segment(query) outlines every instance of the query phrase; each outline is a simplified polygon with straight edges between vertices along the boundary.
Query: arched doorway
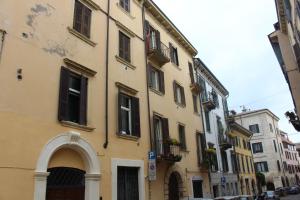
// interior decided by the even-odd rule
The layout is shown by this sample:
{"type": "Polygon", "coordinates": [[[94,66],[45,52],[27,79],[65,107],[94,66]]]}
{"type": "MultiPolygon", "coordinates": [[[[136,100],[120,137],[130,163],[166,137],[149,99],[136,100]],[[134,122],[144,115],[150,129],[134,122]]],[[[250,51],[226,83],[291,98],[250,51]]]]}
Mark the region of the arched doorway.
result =
{"type": "MultiPolygon", "coordinates": [[[[35,173],[35,183],[34,200],[46,200],[47,186],[48,182],[47,180],[48,176],[51,178],[51,171],[48,171],[49,164],[50,160],[56,152],[62,149],[70,149],[78,153],[83,160],[86,172],[84,175],[84,200],[92,200],[99,199],[100,168],[99,161],[96,152],[88,142],[81,138],[79,133],[73,132],[68,133],[59,135],[51,140],[46,144],[39,157],[36,168],[35,173]]],[[[59,170],[54,170],[54,175],[60,173],[59,170]]],[[[71,172],[67,170],[68,172],[68,177],[71,172]]],[[[84,172],[78,173],[78,170],[76,174],[81,174],[84,172]]],[[[77,200],[76,198],[70,198],[73,200],[77,200]]],[[[48,185],[51,188],[52,185],[48,185]]],[[[61,199],[60,197],[55,199],[61,199]]]]}
{"type": "Polygon", "coordinates": [[[79,169],[67,167],[55,167],[53,168],[49,168],[48,171],[50,173],[47,179],[46,200],[68,199],[77,200],[84,200],[85,192],[85,171],[79,169]]]}
{"type": "Polygon", "coordinates": [[[179,200],[180,198],[180,190],[179,183],[180,179],[181,179],[179,174],[176,172],[172,172],[172,173],[169,178],[168,191],[169,196],[169,200],[179,200]]]}

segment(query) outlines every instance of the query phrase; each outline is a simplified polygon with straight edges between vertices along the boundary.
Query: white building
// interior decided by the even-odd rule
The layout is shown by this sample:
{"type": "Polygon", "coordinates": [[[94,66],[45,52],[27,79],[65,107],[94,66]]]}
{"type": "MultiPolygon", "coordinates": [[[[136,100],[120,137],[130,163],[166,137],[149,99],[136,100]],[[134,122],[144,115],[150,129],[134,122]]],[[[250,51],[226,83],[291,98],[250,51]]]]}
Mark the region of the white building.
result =
{"type": "Polygon", "coordinates": [[[253,155],[254,163],[255,168],[256,172],[261,172],[265,175],[268,187],[275,188],[284,186],[284,178],[286,173],[283,167],[283,154],[282,143],[280,133],[278,128],[278,124],[279,118],[268,109],[263,109],[259,110],[251,111],[246,111],[235,115],[235,121],[244,127],[248,129],[254,133],[251,139],[251,147],[253,155]]]}
{"type": "Polygon", "coordinates": [[[200,83],[202,92],[201,93],[202,110],[207,147],[210,157],[210,173],[211,189],[213,197],[238,194],[238,183],[237,174],[233,172],[232,162],[231,158],[233,155],[233,150],[227,136],[227,125],[226,120],[227,110],[227,98],[229,93],[226,89],[198,57],[194,61],[197,74],[196,75],[197,82],[200,83]]]}

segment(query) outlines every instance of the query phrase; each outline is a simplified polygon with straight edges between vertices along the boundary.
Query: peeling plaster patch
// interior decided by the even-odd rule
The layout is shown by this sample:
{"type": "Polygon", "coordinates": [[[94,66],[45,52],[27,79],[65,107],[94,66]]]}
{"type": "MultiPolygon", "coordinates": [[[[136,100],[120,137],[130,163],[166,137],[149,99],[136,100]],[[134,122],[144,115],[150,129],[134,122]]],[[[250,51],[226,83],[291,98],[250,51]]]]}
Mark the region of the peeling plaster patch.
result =
{"type": "Polygon", "coordinates": [[[27,25],[33,28],[34,29],[35,29],[34,24],[36,17],[38,17],[40,15],[50,16],[53,13],[50,11],[55,10],[55,8],[49,4],[48,4],[45,6],[40,4],[36,4],[34,8],[33,6],[30,10],[31,10],[32,14],[27,15],[27,25]]]}
{"type": "MultiPolygon", "coordinates": [[[[45,48],[46,47],[42,48],[45,52],[47,52],[51,54],[56,54],[62,57],[65,57],[67,55],[68,51],[65,47],[64,45],[56,44],[55,43],[53,44],[49,44],[49,47],[45,48]]],[[[48,43],[52,43],[54,42],[52,41],[48,41],[48,43]]]]}
{"type": "Polygon", "coordinates": [[[36,4],[35,6],[36,6],[35,8],[31,8],[31,10],[32,12],[37,14],[42,13],[46,13],[47,16],[50,16],[51,14],[50,10],[49,12],[49,8],[48,4],[47,7],[40,4],[36,4]]]}
{"type": "Polygon", "coordinates": [[[36,16],[37,15],[27,15],[27,25],[32,27],[33,29],[33,23],[36,16]]]}

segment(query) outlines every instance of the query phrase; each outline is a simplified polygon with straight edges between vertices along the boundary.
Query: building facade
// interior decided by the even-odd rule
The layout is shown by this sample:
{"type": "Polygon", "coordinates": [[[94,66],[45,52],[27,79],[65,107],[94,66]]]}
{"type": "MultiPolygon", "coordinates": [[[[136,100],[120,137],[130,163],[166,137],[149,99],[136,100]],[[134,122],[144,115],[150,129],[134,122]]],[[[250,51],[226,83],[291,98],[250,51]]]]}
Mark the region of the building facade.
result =
{"type": "Polygon", "coordinates": [[[254,162],[255,171],[263,173],[265,175],[267,184],[268,184],[273,188],[282,187],[284,184],[285,170],[283,167],[283,152],[281,138],[280,133],[278,127],[278,122],[279,118],[267,109],[261,109],[263,110],[247,111],[234,115],[235,122],[254,133],[250,141],[254,162]]]}
{"type": "MultiPolygon", "coordinates": [[[[2,91],[0,105],[1,132],[0,145],[3,150],[0,154],[0,172],[2,182],[0,192],[0,199],[32,199],[39,200],[59,198],[69,198],[79,200],[111,199],[116,200],[172,199],[173,200],[210,197],[210,186],[207,166],[204,162],[205,150],[205,134],[202,122],[202,105],[200,101],[199,83],[192,78],[197,76],[193,64],[193,58],[198,52],[187,39],[151,0],[108,0],[104,1],[96,0],[40,1],[32,0],[21,2],[4,0],[0,2],[0,83],[2,91]],[[149,151],[157,155],[155,164],[151,165],[148,157],[149,151]]],[[[224,114],[220,111],[220,118],[224,124],[224,114]]],[[[221,99],[227,95],[223,93],[219,98],[221,108],[221,99]]]]}
{"type": "Polygon", "coordinates": [[[300,113],[300,94],[299,90],[300,76],[299,70],[300,66],[300,46],[299,48],[300,40],[300,25],[299,21],[300,17],[300,0],[275,0],[278,22],[274,24],[275,31],[268,35],[269,39],[279,63],[284,76],[286,80],[290,90],[293,100],[294,106],[294,110],[292,107],[291,110],[285,113],[297,131],[300,131],[300,123],[299,119],[300,113]]]}
{"type": "Polygon", "coordinates": [[[234,119],[230,117],[229,121],[230,129],[230,136],[232,143],[234,146],[234,153],[233,161],[232,165],[234,166],[234,171],[237,172],[238,176],[240,193],[247,195],[257,195],[257,189],[256,176],[254,166],[253,158],[251,150],[251,146],[250,141],[253,134],[252,132],[238,124],[239,123],[234,122],[234,119]]]}
{"type": "Polygon", "coordinates": [[[234,195],[239,193],[237,176],[236,172],[234,172],[231,159],[233,154],[233,150],[228,135],[228,130],[226,118],[227,114],[227,98],[229,94],[226,89],[210,71],[200,59],[196,58],[194,60],[196,71],[196,77],[202,88],[201,97],[203,121],[205,128],[206,149],[210,163],[210,179],[211,189],[213,197],[229,195],[234,195]]]}
{"type": "Polygon", "coordinates": [[[286,186],[292,186],[298,184],[300,180],[299,181],[300,170],[299,159],[299,155],[297,151],[296,146],[293,142],[289,140],[287,133],[280,131],[283,148],[284,153],[283,166],[286,172],[285,182],[286,186]]]}

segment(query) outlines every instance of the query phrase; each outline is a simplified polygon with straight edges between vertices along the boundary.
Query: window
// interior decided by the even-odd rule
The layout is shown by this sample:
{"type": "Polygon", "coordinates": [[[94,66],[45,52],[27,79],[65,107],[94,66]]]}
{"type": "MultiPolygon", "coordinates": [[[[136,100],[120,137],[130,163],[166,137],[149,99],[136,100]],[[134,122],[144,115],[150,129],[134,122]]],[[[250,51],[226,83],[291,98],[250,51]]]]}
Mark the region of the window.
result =
{"type": "Polygon", "coordinates": [[[178,55],[177,47],[176,49],[170,42],[169,44],[170,54],[171,62],[178,66],[179,66],[178,55]]]}
{"type": "Polygon", "coordinates": [[[259,133],[259,125],[257,124],[253,124],[255,125],[251,125],[249,126],[249,130],[254,133],[259,133]]]}
{"type": "Polygon", "coordinates": [[[203,194],[202,183],[204,181],[200,180],[194,180],[192,181],[193,183],[193,190],[194,198],[203,198],[203,194]]]}
{"type": "Polygon", "coordinates": [[[271,123],[269,123],[270,132],[273,132],[273,127],[271,123]]]}
{"type": "Polygon", "coordinates": [[[257,153],[262,153],[263,151],[263,147],[261,142],[257,143],[253,143],[252,145],[252,149],[254,154],[257,153]]]}
{"type": "Polygon", "coordinates": [[[121,7],[128,12],[130,12],[130,0],[120,0],[119,2],[121,7]]]}
{"type": "Polygon", "coordinates": [[[192,63],[189,62],[188,64],[189,68],[189,71],[191,82],[192,83],[196,82],[195,81],[193,68],[192,63]]]}
{"type": "Polygon", "coordinates": [[[118,96],[119,112],[119,134],[140,137],[140,125],[139,106],[139,99],[135,97],[130,96],[120,92],[118,96]]]}
{"type": "Polygon", "coordinates": [[[243,142],[243,148],[246,149],[247,148],[246,143],[247,142],[243,139],[242,138],[243,142]]]}
{"type": "Polygon", "coordinates": [[[205,111],[205,119],[206,129],[209,133],[211,131],[210,124],[209,112],[207,111],[205,111]]]}
{"type": "Polygon", "coordinates": [[[174,98],[174,99],[176,103],[181,105],[184,106],[185,106],[185,99],[184,88],[181,86],[175,81],[173,82],[174,98]]]}
{"type": "Polygon", "coordinates": [[[256,162],[255,164],[255,168],[257,172],[268,172],[269,170],[268,169],[268,165],[266,161],[264,162],[256,162]]]}
{"type": "Polygon", "coordinates": [[[227,154],[225,150],[221,150],[221,154],[222,164],[223,170],[224,172],[228,172],[229,168],[228,167],[228,163],[227,154]]]}
{"type": "Polygon", "coordinates": [[[205,156],[205,151],[206,147],[205,136],[203,133],[196,133],[196,139],[197,149],[198,163],[199,165],[204,162],[205,156]]]}
{"type": "Polygon", "coordinates": [[[233,173],[236,173],[237,171],[237,161],[235,153],[232,151],[231,152],[231,159],[232,169],[233,173]]]}
{"type": "Polygon", "coordinates": [[[180,143],[180,147],[182,150],[186,150],[186,144],[185,131],[185,127],[183,125],[179,124],[178,126],[179,136],[180,143]]]}
{"type": "Polygon", "coordinates": [[[149,66],[149,87],[153,89],[162,93],[166,92],[165,91],[164,78],[164,73],[162,71],[151,66],[149,66]]]}
{"type": "Polygon", "coordinates": [[[245,159],[247,166],[247,172],[250,173],[249,163],[250,161],[250,157],[249,159],[246,155],[245,157],[245,159]]]}
{"type": "Polygon", "coordinates": [[[90,38],[90,34],[91,16],[91,11],[88,7],[83,4],[78,0],[75,0],[74,19],[73,25],[73,29],[89,38],[90,38]]]}
{"type": "Polygon", "coordinates": [[[277,151],[277,146],[275,140],[273,140],[273,143],[274,147],[276,153],[277,151]]]}
{"type": "Polygon", "coordinates": [[[139,200],[139,187],[138,172],[139,168],[135,167],[122,167],[118,166],[117,171],[117,200],[139,200]]]}
{"type": "Polygon", "coordinates": [[[61,70],[60,85],[59,102],[58,121],[68,121],[76,123],[83,125],[87,125],[87,87],[88,79],[85,77],[72,72],[68,69],[62,66],[61,70]]]}
{"type": "Polygon", "coordinates": [[[219,102],[217,92],[216,94],[215,90],[212,90],[211,93],[213,100],[213,101],[217,108],[219,108],[219,102]]]}
{"type": "Polygon", "coordinates": [[[198,113],[198,105],[197,96],[196,95],[192,95],[193,99],[193,105],[195,114],[196,113],[198,113]]]}
{"type": "Polygon", "coordinates": [[[246,172],[245,169],[244,159],[244,155],[241,155],[242,168],[244,173],[246,172]]]}
{"type": "Polygon", "coordinates": [[[119,32],[119,57],[120,57],[129,62],[131,62],[130,55],[130,38],[126,35],[120,31],[119,32]]]}
{"type": "Polygon", "coordinates": [[[153,124],[155,141],[156,151],[157,156],[163,155],[167,155],[169,150],[170,149],[165,148],[164,145],[167,141],[169,138],[169,137],[168,119],[164,118],[154,115],[153,118],[153,124]]]}
{"type": "Polygon", "coordinates": [[[280,162],[281,161],[277,160],[277,165],[279,173],[281,171],[280,162]]]}

